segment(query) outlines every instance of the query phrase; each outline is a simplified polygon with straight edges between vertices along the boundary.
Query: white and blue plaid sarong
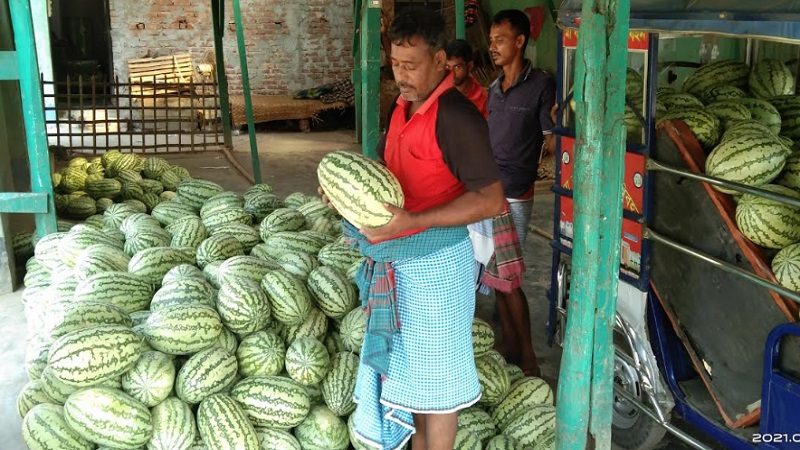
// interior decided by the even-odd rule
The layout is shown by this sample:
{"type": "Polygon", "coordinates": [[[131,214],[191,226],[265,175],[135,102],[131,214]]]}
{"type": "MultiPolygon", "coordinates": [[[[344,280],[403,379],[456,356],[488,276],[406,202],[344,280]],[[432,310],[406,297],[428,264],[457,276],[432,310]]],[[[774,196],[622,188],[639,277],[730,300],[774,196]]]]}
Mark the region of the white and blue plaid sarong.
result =
{"type": "Polygon", "coordinates": [[[470,240],[465,237],[460,243],[447,247],[425,256],[400,260],[393,263],[397,293],[397,300],[401,327],[393,339],[388,374],[384,379],[370,366],[362,362],[359,368],[354,396],[357,405],[354,420],[356,434],[366,445],[383,450],[395,450],[405,445],[415,431],[412,414],[442,414],[456,412],[477,402],[480,397],[480,387],[474,362],[471,330],[475,306],[474,287],[472,283],[474,256],[470,240]]]}

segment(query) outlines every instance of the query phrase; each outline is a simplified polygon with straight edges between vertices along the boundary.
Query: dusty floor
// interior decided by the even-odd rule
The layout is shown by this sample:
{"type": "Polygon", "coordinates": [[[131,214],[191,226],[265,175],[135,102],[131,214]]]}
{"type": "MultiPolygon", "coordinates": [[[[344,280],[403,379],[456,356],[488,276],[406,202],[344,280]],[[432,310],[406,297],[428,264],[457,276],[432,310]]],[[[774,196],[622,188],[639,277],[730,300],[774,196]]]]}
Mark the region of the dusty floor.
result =
{"type": "MultiPolygon", "coordinates": [[[[299,191],[310,193],[316,190],[316,165],[323,155],[332,150],[357,148],[351,130],[304,133],[258,133],[258,143],[263,181],[272,185],[280,196],[299,191]]],[[[0,297],[0,329],[7,338],[0,341],[0,414],[0,450],[25,450],[20,434],[20,421],[16,412],[16,396],[26,379],[23,369],[25,325],[20,291],[0,297]]],[[[545,378],[554,383],[557,377],[561,351],[558,347],[547,347],[546,340],[547,299],[545,294],[549,284],[551,252],[548,239],[532,233],[527,241],[525,253],[528,266],[524,289],[529,300],[534,344],[545,378]]],[[[187,167],[195,176],[212,180],[231,190],[242,191],[251,184],[220,153],[169,155],[174,163],[187,167]]],[[[553,196],[547,191],[536,196],[533,223],[544,230],[552,230],[553,196]]],[[[246,135],[235,136],[235,157],[242,166],[250,169],[249,144],[246,135]]],[[[494,301],[490,298],[481,298],[478,305],[478,316],[493,321],[494,301]]],[[[661,447],[667,449],[687,448],[669,440],[661,447]]]]}

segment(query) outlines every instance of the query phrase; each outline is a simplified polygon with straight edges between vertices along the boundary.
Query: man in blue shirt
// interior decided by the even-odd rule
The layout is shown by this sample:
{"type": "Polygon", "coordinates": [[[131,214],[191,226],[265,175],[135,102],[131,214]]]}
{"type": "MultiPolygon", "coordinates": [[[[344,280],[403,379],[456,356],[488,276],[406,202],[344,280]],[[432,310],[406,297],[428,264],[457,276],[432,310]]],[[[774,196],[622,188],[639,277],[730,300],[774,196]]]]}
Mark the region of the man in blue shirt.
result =
{"type": "MultiPolygon", "coordinates": [[[[489,87],[488,120],[492,150],[499,169],[505,196],[508,200],[521,243],[524,247],[532,209],[534,185],[543,144],[551,151],[555,148],[552,132],[554,125],[551,111],[555,102],[555,80],[543,70],[534,68],[531,62],[523,57],[530,35],[530,21],[524,12],[517,10],[502,10],[494,16],[490,30],[489,49],[493,62],[504,71],[489,87]]],[[[539,375],[539,369],[532,343],[530,327],[530,315],[526,297],[523,290],[519,288],[510,293],[496,291],[497,307],[503,331],[501,350],[509,361],[517,363],[527,375],[539,375]]]]}

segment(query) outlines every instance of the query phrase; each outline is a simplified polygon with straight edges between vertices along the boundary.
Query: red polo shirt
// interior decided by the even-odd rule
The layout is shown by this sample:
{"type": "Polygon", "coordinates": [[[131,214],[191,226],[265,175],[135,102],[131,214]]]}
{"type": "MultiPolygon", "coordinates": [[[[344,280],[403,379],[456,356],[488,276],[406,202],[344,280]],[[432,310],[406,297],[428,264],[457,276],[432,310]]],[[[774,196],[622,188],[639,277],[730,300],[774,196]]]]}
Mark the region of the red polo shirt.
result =
{"type": "Polygon", "coordinates": [[[475,106],[483,116],[486,119],[488,119],[488,92],[478,81],[474,76],[470,75],[470,78],[472,87],[465,95],[475,106]]]}

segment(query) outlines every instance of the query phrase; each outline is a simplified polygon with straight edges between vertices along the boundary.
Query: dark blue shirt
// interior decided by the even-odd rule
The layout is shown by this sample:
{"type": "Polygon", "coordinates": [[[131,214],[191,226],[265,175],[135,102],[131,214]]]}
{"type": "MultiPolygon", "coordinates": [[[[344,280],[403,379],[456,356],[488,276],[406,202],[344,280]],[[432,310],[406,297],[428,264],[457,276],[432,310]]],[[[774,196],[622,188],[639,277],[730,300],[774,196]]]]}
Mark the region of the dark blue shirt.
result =
{"type": "Polygon", "coordinates": [[[504,190],[505,196],[509,198],[519,198],[529,191],[535,182],[539,160],[545,134],[550,134],[554,127],[550,115],[550,111],[555,101],[555,83],[553,77],[544,71],[533,67],[527,60],[526,65],[516,82],[506,92],[502,91],[503,74],[490,85],[488,106],[489,112],[488,123],[492,150],[499,169],[504,190]]]}

